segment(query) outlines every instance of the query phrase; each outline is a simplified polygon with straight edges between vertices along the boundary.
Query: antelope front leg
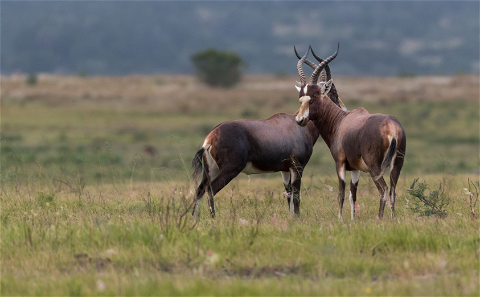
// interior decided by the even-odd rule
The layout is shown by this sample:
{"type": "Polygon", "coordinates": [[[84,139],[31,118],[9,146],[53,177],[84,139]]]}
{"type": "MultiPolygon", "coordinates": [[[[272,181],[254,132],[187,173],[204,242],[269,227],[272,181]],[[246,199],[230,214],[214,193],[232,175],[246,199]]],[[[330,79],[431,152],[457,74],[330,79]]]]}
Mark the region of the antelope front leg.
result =
{"type": "Polygon", "coordinates": [[[338,166],[337,171],[339,182],[339,191],[338,195],[339,209],[338,218],[339,220],[343,220],[342,215],[343,207],[345,196],[345,177],[346,175],[345,164],[341,164],[343,165],[338,166]]]}
{"type": "Polygon", "coordinates": [[[295,168],[290,169],[291,179],[292,193],[290,201],[290,213],[299,216],[300,209],[301,193],[301,180],[302,170],[299,166],[295,166],[297,167],[295,168]]]}
{"type": "Polygon", "coordinates": [[[287,205],[290,205],[291,195],[292,197],[292,191],[291,176],[290,172],[281,172],[283,181],[285,187],[285,191],[284,195],[287,199],[287,205]]]}
{"type": "Polygon", "coordinates": [[[354,220],[355,210],[356,196],[359,179],[360,175],[360,171],[358,170],[356,171],[352,171],[351,174],[350,193],[349,198],[351,206],[351,220],[354,220]]]}
{"type": "Polygon", "coordinates": [[[294,208],[294,212],[298,217],[299,215],[300,210],[301,192],[301,179],[299,178],[298,177],[294,183],[293,182],[292,189],[292,197],[294,208]]]}

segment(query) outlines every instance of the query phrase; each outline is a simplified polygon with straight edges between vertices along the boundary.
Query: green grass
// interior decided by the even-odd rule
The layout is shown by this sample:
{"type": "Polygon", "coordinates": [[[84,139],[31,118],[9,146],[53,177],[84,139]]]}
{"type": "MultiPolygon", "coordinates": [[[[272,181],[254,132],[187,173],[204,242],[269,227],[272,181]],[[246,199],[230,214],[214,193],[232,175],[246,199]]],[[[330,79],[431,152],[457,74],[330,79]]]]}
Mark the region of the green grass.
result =
{"type": "MultiPolygon", "coordinates": [[[[405,295],[479,295],[479,238],[478,219],[471,219],[471,203],[463,188],[469,188],[468,178],[477,182],[479,166],[479,102],[407,100],[375,103],[343,100],[350,109],[361,106],[370,111],[393,114],[400,120],[407,134],[407,156],[397,188],[396,219],[391,221],[388,208],[383,221],[376,221],[379,202],[377,190],[370,178],[362,173],[359,188],[360,212],[353,222],[350,218],[350,204],[345,202],[343,223],[338,221],[337,182],[331,155],[323,141],[319,138],[302,180],[301,218],[290,217],[283,193],[283,185],[279,173],[250,177],[240,175],[216,196],[217,218],[213,220],[207,215],[207,198],[203,200],[200,217],[194,219],[186,211],[191,203],[190,162],[208,132],[220,122],[245,117],[265,118],[278,111],[295,112],[299,102],[294,98],[279,105],[269,104],[260,107],[248,102],[241,108],[216,111],[166,113],[149,107],[145,110],[67,105],[50,106],[39,99],[16,104],[14,100],[2,100],[0,173],[1,273],[1,295],[137,295],[405,295]],[[448,203],[444,220],[433,216],[421,216],[412,209],[413,199],[407,191],[416,177],[426,180],[430,191],[443,186],[448,203]],[[148,154],[147,147],[154,148],[155,154],[148,154]]],[[[476,215],[480,213],[478,202],[474,207],[476,215]]]]}
{"type": "Polygon", "coordinates": [[[378,209],[377,193],[372,190],[373,183],[362,175],[359,192],[360,213],[354,221],[350,221],[348,201],[344,209],[344,222],[338,222],[336,194],[327,190],[324,179],[315,177],[304,185],[300,220],[289,215],[281,181],[258,177],[248,180],[236,179],[216,197],[217,219],[208,218],[205,199],[198,219],[192,218],[189,213],[183,216],[190,203],[188,182],[139,183],[101,186],[87,186],[80,192],[65,187],[29,185],[20,189],[8,186],[2,187],[2,281],[2,295],[286,295],[475,295],[479,292],[478,272],[480,244],[478,221],[470,218],[468,200],[462,189],[467,186],[465,176],[448,177],[430,176],[427,181],[432,186],[443,178],[448,187],[446,192],[450,201],[447,218],[420,217],[406,207],[409,196],[404,185],[399,185],[395,220],[389,219],[390,211],[386,209],[386,218],[380,222],[375,219],[378,209]]]}
{"type": "MultiPolygon", "coordinates": [[[[206,134],[219,123],[227,120],[242,118],[243,110],[226,110],[224,114],[174,114],[164,114],[157,112],[124,111],[99,109],[91,111],[69,107],[47,107],[37,103],[22,105],[7,103],[2,105],[1,174],[4,181],[14,177],[18,179],[62,179],[64,175],[79,177],[89,183],[99,184],[133,180],[144,181],[187,178],[184,163],[188,166],[193,155],[200,147],[206,134]],[[146,154],[145,149],[148,145],[155,149],[155,155],[146,154]]],[[[479,169],[479,114],[478,103],[465,101],[453,102],[407,101],[400,102],[388,101],[380,104],[352,101],[347,103],[350,109],[363,105],[372,113],[380,112],[394,114],[403,125],[407,135],[407,152],[403,172],[419,174],[434,173],[469,173],[479,169]]],[[[306,170],[306,175],[325,175],[334,172],[330,152],[320,138],[306,170]]],[[[277,111],[266,108],[257,110],[259,118],[265,118],[277,111]]],[[[298,108],[296,101],[281,110],[293,112],[298,108]]]]}

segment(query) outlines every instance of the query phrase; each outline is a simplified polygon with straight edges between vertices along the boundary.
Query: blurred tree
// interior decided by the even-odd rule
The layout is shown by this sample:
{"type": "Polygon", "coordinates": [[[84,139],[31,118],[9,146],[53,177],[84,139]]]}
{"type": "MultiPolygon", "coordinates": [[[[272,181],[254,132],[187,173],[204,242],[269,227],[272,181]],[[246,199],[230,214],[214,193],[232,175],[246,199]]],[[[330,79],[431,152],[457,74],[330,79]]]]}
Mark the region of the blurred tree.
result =
{"type": "Polygon", "coordinates": [[[192,55],[191,59],[196,69],[196,74],[201,81],[213,87],[231,87],[240,81],[241,77],[241,69],[244,64],[241,58],[236,53],[225,51],[218,51],[215,49],[211,48],[192,55]]]}
{"type": "Polygon", "coordinates": [[[26,84],[32,86],[37,84],[38,80],[37,75],[35,73],[31,73],[27,76],[26,80],[26,84]]]}

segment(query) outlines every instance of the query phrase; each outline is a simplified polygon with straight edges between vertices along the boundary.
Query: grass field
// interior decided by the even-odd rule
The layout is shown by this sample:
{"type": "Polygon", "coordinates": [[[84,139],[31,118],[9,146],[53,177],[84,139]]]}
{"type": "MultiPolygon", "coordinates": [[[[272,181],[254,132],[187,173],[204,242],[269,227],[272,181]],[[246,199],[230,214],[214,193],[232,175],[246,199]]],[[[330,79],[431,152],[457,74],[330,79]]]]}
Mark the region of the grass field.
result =
{"type": "Polygon", "coordinates": [[[371,112],[391,113],[399,119],[407,133],[407,157],[397,188],[396,219],[391,221],[388,208],[384,221],[377,221],[379,198],[373,182],[363,173],[360,179],[357,218],[349,220],[350,206],[346,202],[343,223],[337,220],[336,179],[330,154],[321,138],[305,171],[302,186],[301,218],[294,218],[289,215],[280,174],[236,178],[216,197],[217,219],[209,219],[205,198],[198,218],[192,218],[187,211],[191,203],[190,162],[209,130],[222,121],[241,118],[264,118],[276,112],[294,113],[299,106],[293,85],[296,78],[249,77],[238,87],[226,90],[209,89],[196,83],[192,78],[170,76],[99,78],[40,76],[37,86],[26,86],[24,77],[2,77],[1,133],[1,295],[363,295],[479,295],[479,221],[473,213],[478,214],[479,124],[478,77],[361,78],[339,78],[336,83],[340,96],[350,110],[361,105],[371,112]],[[439,189],[442,197],[448,204],[443,208],[447,215],[443,218],[415,208],[416,199],[407,191],[417,177],[428,184],[427,194],[439,189]]]}

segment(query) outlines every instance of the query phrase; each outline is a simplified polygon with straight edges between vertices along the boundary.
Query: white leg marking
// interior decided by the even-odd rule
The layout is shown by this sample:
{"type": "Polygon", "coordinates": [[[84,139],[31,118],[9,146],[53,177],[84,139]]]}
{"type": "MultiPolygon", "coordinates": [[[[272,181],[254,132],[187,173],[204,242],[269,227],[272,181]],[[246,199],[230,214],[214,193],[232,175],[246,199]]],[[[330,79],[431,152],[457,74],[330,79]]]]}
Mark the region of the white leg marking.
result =
{"type": "Polygon", "coordinates": [[[388,187],[386,187],[385,190],[385,192],[383,196],[383,201],[385,201],[386,203],[387,199],[388,195],[389,197],[388,192],[388,187]]]}
{"type": "MultiPolygon", "coordinates": [[[[297,176],[297,172],[295,170],[291,168],[289,173],[290,177],[290,180],[292,184],[296,180],[297,176]]],[[[294,202],[293,204],[294,196],[293,190],[292,188],[292,193],[290,201],[290,212],[293,216],[294,214],[294,202]]]]}
{"type": "Polygon", "coordinates": [[[199,205],[200,205],[203,198],[203,197],[199,199],[197,199],[195,200],[194,211],[193,217],[194,215],[194,217],[198,214],[199,210],[199,205]]]}
{"type": "Polygon", "coordinates": [[[351,220],[355,219],[354,218],[354,204],[352,194],[350,191],[349,199],[351,207],[351,220]]]}
{"type": "Polygon", "coordinates": [[[357,171],[352,171],[351,173],[351,177],[352,183],[356,184],[359,180],[360,174],[360,170],[355,170],[357,171]]]}
{"type": "Polygon", "coordinates": [[[346,168],[345,163],[340,169],[339,173],[339,177],[345,182],[346,174],[346,168]]]}
{"type": "MultiPolygon", "coordinates": [[[[346,170],[346,166],[347,165],[343,164],[338,173],[339,177],[341,178],[345,185],[346,170]]],[[[342,212],[343,204],[342,202],[342,207],[339,208],[339,211],[338,216],[339,220],[342,220],[342,212]]],[[[345,196],[344,199],[342,200],[345,200],[345,196]]]]}
{"type": "MultiPolygon", "coordinates": [[[[357,184],[359,180],[360,174],[360,170],[356,170],[351,172],[351,180],[353,184],[357,184]]],[[[350,190],[350,194],[349,198],[351,206],[351,218],[353,221],[354,215],[354,208],[355,206],[353,200],[352,192],[350,190]]]]}
{"type": "Polygon", "coordinates": [[[284,185],[287,187],[290,182],[290,178],[291,176],[290,172],[281,172],[282,177],[284,185]]]}

